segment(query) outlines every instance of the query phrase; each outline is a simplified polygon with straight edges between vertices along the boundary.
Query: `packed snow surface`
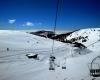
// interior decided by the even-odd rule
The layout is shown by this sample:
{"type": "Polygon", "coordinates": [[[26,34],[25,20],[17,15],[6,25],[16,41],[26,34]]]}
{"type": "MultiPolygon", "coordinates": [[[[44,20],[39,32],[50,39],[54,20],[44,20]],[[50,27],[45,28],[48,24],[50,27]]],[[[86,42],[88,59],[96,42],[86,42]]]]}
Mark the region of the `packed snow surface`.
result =
{"type": "MultiPolygon", "coordinates": [[[[53,40],[47,38],[43,38],[38,36],[32,35],[24,32],[5,30],[0,30],[0,80],[92,80],[93,78],[94,77],[90,76],[89,70],[91,61],[96,57],[100,55],[100,44],[99,42],[95,44],[92,47],[88,45],[90,45],[95,42],[95,41],[100,39],[100,37],[98,37],[100,34],[100,29],[94,29],[96,30],[93,34],[90,29],[85,29],[72,33],[70,37],[67,37],[67,39],[70,39],[74,37],[78,37],[78,36],[83,34],[84,36],[88,34],[88,38],[87,42],[84,42],[84,45],[89,46],[87,49],[82,50],[78,48],[74,47],[70,44],[58,42],[59,41],[54,41],[54,47],[53,52],[56,59],[55,63],[60,66],[55,66],[55,70],[54,71],[50,71],[49,68],[49,57],[52,52],[52,48],[53,40]],[[35,53],[39,55],[39,60],[36,60],[27,58],[26,54],[28,54],[29,53],[35,53]],[[61,68],[64,64],[67,68],[65,70],[61,68]],[[63,63],[65,62],[65,61],[66,58],[66,64],[63,63]],[[78,53],[81,52],[81,54],[78,53]],[[90,32],[92,33],[89,33],[90,32]],[[95,37],[92,37],[93,36],[95,37]]],[[[94,80],[100,80],[100,77],[98,77],[94,80]]],[[[96,62],[100,64],[100,61],[96,62]]],[[[81,41],[80,39],[79,42],[81,41]]]]}

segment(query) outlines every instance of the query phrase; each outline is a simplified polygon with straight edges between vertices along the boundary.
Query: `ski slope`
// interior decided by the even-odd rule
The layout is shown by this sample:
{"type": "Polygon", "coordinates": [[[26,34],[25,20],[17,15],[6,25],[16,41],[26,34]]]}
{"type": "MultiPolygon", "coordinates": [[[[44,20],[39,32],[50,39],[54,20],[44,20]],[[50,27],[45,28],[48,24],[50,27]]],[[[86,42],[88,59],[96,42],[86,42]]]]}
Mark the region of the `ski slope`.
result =
{"type": "MultiPolygon", "coordinates": [[[[4,30],[0,30],[0,80],[91,80],[94,78],[90,76],[89,71],[89,65],[93,59],[99,55],[100,55],[100,50],[98,46],[94,45],[94,51],[90,46],[89,49],[83,50],[73,47],[73,45],[69,44],[62,43],[57,41],[54,42],[54,54],[56,58],[56,64],[60,65],[60,67],[55,66],[55,70],[53,71],[49,71],[49,56],[51,52],[52,54],[52,40],[47,38],[44,38],[29,34],[24,32],[16,31],[4,30]],[[27,52],[28,54],[29,52],[38,53],[39,55],[40,60],[28,59],[26,56],[27,52]],[[62,67],[64,63],[65,58],[67,58],[66,61],[66,70],[63,70],[62,67]],[[82,54],[78,54],[79,52],[80,50],[82,54]],[[9,48],[9,51],[7,51],[7,48],[9,48]]],[[[99,77],[94,80],[100,80],[100,77],[99,77]]],[[[88,45],[90,44],[88,43],[87,43],[88,45]]]]}
{"type": "Polygon", "coordinates": [[[99,48],[98,51],[100,48],[99,49],[100,43],[100,28],[86,28],[88,29],[83,29],[76,31],[69,35],[66,39],[68,40],[72,40],[74,37],[76,39],[75,42],[78,42],[83,44],[87,47],[92,50],[96,50],[95,49],[97,50],[97,46],[99,48]]]}

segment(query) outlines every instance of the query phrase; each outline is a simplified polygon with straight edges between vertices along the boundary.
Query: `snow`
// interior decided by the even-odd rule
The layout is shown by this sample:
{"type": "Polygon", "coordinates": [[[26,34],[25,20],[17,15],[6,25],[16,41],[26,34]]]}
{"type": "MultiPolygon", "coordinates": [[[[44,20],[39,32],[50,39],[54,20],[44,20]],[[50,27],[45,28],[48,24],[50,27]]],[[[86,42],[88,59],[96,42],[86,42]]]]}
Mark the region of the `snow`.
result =
{"type": "MultiPolygon", "coordinates": [[[[83,44],[90,49],[95,50],[95,49],[98,50],[95,48],[100,46],[100,40],[99,42],[100,38],[100,28],[88,28],[90,29],[86,28],[88,29],[83,29],[76,31],[70,35],[65,39],[70,40],[73,38],[79,38],[80,36],[85,38],[86,40],[86,42],[82,42],[82,39],[78,39],[75,41],[83,44]],[[95,44],[94,45],[94,43],[95,43],[95,44]],[[92,44],[93,44],[93,45],[92,46],[92,44]]],[[[99,47],[98,51],[100,49],[99,47]]]]}
{"type": "MultiPolygon", "coordinates": [[[[61,42],[55,41],[54,44],[54,54],[56,58],[56,60],[55,62],[61,67],[58,67],[56,66],[54,71],[50,71],[49,68],[49,56],[51,52],[52,54],[52,40],[47,38],[44,38],[26,33],[24,32],[16,31],[4,30],[0,30],[0,80],[91,80],[94,78],[90,76],[89,70],[89,66],[92,60],[96,57],[100,55],[100,50],[98,46],[100,46],[100,44],[95,44],[93,48],[91,47],[85,50],[80,50],[79,49],[74,47],[70,44],[66,44],[61,42]],[[39,59],[41,60],[28,59],[26,56],[27,53],[38,53],[40,58],[39,59]],[[62,69],[62,66],[64,62],[64,61],[66,57],[66,70],[62,69]],[[81,51],[82,55],[78,54],[79,53],[79,51],[81,51]],[[7,48],[9,48],[9,51],[7,51],[7,48]]],[[[79,35],[80,35],[86,31],[88,34],[85,33],[84,35],[86,35],[90,36],[88,41],[85,43],[87,46],[99,39],[100,38],[96,35],[98,34],[99,36],[99,32],[97,32],[97,31],[93,33],[95,37],[96,38],[92,38],[92,36],[90,34],[93,32],[89,33],[88,32],[92,31],[90,29],[86,29],[86,30],[83,29],[76,33],[79,35]]],[[[73,37],[76,37],[76,35],[74,32],[70,38],[69,36],[68,39],[69,39],[73,37]]],[[[100,77],[99,77],[94,80],[100,80],[100,77]]],[[[96,30],[98,30],[97,28],[96,30]]]]}

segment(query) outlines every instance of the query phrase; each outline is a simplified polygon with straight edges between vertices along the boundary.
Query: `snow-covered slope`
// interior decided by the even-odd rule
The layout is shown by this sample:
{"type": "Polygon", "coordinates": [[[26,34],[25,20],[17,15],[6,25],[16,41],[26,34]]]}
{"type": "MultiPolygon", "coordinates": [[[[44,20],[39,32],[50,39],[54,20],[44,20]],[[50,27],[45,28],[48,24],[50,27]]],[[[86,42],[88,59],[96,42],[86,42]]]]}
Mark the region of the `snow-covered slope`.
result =
{"type": "MultiPolygon", "coordinates": [[[[80,55],[79,56],[78,51],[73,51],[76,50],[74,49],[79,50],[75,48],[70,44],[67,44],[55,41],[54,44],[54,54],[56,58],[56,64],[60,65],[60,67],[55,66],[55,70],[53,71],[49,71],[49,56],[52,50],[51,51],[52,44],[52,40],[47,38],[42,38],[37,36],[22,32],[17,31],[1,30],[0,33],[0,80],[92,80],[93,78],[94,77],[90,77],[89,71],[89,67],[88,67],[92,60],[99,55],[100,55],[100,50],[97,45],[96,47],[94,44],[95,50],[96,51],[92,51],[92,50],[92,48],[88,48],[91,49],[91,52],[87,53],[86,50],[82,50],[82,53],[86,53],[86,54],[82,55],[80,55]],[[26,56],[26,54],[29,52],[38,53],[39,55],[40,60],[28,59],[26,56]],[[62,67],[64,63],[66,57],[66,69],[64,70],[63,71],[62,67]],[[7,48],[9,48],[9,51],[7,51],[7,48]],[[77,56],[74,55],[78,54],[77,56]]],[[[94,80],[100,80],[100,77],[99,77],[94,80]]]]}
{"type": "Polygon", "coordinates": [[[70,40],[74,42],[82,43],[83,44],[90,49],[96,49],[97,45],[100,50],[99,45],[100,47],[100,28],[89,28],[87,29],[83,29],[76,31],[69,35],[69,36],[65,39],[70,40]]]}
{"type": "MultiPolygon", "coordinates": [[[[23,49],[21,50],[26,49],[31,49],[29,48],[35,49],[40,48],[38,49],[43,48],[50,48],[52,44],[52,42],[51,44],[52,40],[44,38],[29,34],[24,32],[16,31],[2,30],[0,30],[0,48],[6,49],[7,48],[12,49],[10,50],[15,49],[13,50],[20,48],[18,49],[23,49]]],[[[55,41],[55,45],[56,44],[59,42],[55,41]]],[[[60,46],[59,44],[58,46],[60,46]]]]}

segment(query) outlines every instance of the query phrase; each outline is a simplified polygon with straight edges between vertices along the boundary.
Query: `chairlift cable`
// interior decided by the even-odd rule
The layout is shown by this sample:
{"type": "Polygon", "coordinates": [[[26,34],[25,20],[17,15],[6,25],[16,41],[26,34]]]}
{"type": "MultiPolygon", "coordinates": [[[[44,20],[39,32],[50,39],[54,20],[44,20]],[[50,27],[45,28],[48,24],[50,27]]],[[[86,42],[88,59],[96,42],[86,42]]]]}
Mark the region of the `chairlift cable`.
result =
{"type": "MultiPolygon", "coordinates": [[[[57,24],[58,14],[59,4],[59,0],[57,0],[57,4],[55,17],[54,24],[54,35],[56,30],[57,24]]],[[[54,50],[54,40],[53,38],[52,50],[52,55],[54,52],[53,53],[54,50]]]]}
{"type": "Polygon", "coordinates": [[[95,42],[85,47],[87,47],[91,46],[99,42],[100,40],[100,39],[95,42]]]}
{"type": "MultiPolygon", "coordinates": [[[[55,59],[56,59],[54,55],[53,56],[54,52],[54,38],[52,44],[51,50],[52,48],[52,53],[50,53],[49,64],[50,64],[49,69],[50,70],[55,70],[55,59]]],[[[59,4],[59,0],[57,0],[56,9],[55,17],[54,22],[54,35],[55,33],[55,32],[57,25],[58,12],[59,4]]]]}

